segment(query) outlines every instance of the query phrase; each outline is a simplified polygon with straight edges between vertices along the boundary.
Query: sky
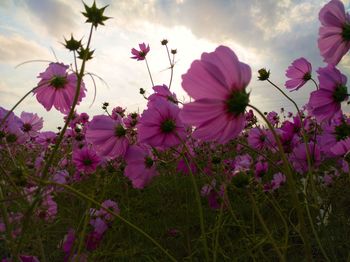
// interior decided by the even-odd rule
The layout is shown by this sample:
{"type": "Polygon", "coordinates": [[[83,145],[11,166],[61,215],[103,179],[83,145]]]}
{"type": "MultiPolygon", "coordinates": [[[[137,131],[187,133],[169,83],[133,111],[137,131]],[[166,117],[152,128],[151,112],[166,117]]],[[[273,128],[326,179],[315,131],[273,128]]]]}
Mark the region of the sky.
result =
{"type": "MultiPolygon", "coordinates": [[[[88,62],[86,71],[100,76],[104,81],[96,80],[96,98],[94,102],[94,86],[90,77],[86,76],[84,81],[88,90],[87,95],[78,107],[78,112],[86,112],[90,115],[103,114],[102,103],[108,101],[111,107],[118,106],[126,107],[128,112],[135,111],[142,112],[146,105],[146,101],[139,93],[139,89],[143,87],[150,95],[152,88],[145,62],[131,59],[131,49],[144,42],[150,45],[151,50],[147,56],[155,85],[168,84],[170,77],[169,64],[165,47],[161,45],[160,41],[167,38],[169,48],[177,50],[172,89],[183,102],[189,100],[181,86],[181,75],[187,72],[193,60],[199,59],[203,52],[213,52],[218,45],[228,45],[237,55],[240,60],[250,65],[253,73],[252,80],[247,88],[251,93],[251,103],[264,111],[274,110],[278,112],[282,106],[287,111],[293,111],[292,105],[267,83],[257,80],[257,71],[263,67],[271,70],[271,80],[282,88],[286,80],[285,71],[292,61],[303,56],[313,65],[313,77],[317,80],[316,69],[325,66],[319,54],[317,43],[319,25],[318,12],[327,1],[319,0],[96,0],[96,5],[100,7],[108,5],[105,14],[111,18],[93,32],[92,47],[95,51],[93,60],[88,62]]],[[[89,31],[89,27],[81,13],[83,5],[81,0],[0,0],[0,106],[10,109],[24,94],[37,85],[39,80],[37,76],[47,68],[49,62],[32,62],[17,66],[21,63],[32,60],[58,61],[68,65],[73,63],[73,56],[63,47],[64,38],[70,39],[71,34],[86,43],[89,31]]],[[[36,113],[45,118],[44,129],[49,130],[63,125],[63,115],[54,109],[48,112],[39,104],[34,96],[30,95],[15,111],[18,115],[23,111],[36,113]]],[[[308,101],[309,93],[315,89],[311,82],[298,91],[289,94],[301,106],[308,101]]],[[[338,66],[345,75],[350,74],[350,59],[347,55],[338,66]]],[[[345,8],[349,9],[349,0],[344,0],[345,8]]],[[[86,5],[91,5],[93,0],[85,0],[86,5]]]]}

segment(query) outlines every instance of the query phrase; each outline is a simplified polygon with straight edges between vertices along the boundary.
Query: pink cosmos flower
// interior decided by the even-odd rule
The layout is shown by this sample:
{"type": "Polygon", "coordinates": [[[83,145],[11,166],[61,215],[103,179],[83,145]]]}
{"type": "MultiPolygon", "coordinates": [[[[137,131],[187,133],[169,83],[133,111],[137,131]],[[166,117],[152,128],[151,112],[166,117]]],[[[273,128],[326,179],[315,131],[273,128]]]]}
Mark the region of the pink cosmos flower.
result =
{"type": "Polygon", "coordinates": [[[123,118],[125,115],[125,108],[123,108],[119,106],[118,106],[114,108],[113,108],[111,116],[114,119],[119,119],[117,118],[121,117],[123,118]]]}
{"type": "Polygon", "coordinates": [[[50,195],[52,194],[46,193],[44,197],[40,207],[37,211],[37,216],[47,221],[53,220],[56,217],[57,213],[57,203],[54,201],[52,196],[50,195]]]}
{"type": "Polygon", "coordinates": [[[152,102],[160,98],[174,103],[177,104],[177,98],[175,93],[171,93],[169,89],[166,85],[157,85],[159,86],[154,86],[153,89],[156,92],[154,93],[148,97],[148,107],[152,106],[152,102]]]}
{"type": "Polygon", "coordinates": [[[292,64],[290,65],[286,71],[286,77],[290,78],[289,80],[285,82],[285,87],[291,91],[293,91],[297,90],[303,86],[307,81],[311,79],[312,66],[311,65],[305,58],[299,58],[292,62],[292,64]]]}
{"type": "Polygon", "coordinates": [[[87,147],[85,147],[80,150],[75,150],[73,153],[73,162],[75,165],[78,171],[81,172],[89,174],[94,172],[101,161],[100,157],[98,156],[94,150],[87,147]]]}
{"type": "Polygon", "coordinates": [[[143,44],[139,44],[139,46],[140,50],[137,50],[134,48],[131,49],[131,53],[135,56],[131,57],[133,59],[137,59],[137,61],[144,60],[147,54],[150,50],[150,48],[148,44],[147,47],[145,43],[141,43],[143,44]]]}
{"type": "Polygon", "coordinates": [[[145,110],[144,110],[137,126],[138,134],[138,141],[141,143],[145,143],[155,147],[161,147],[165,148],[174,146],[180,144],[182,139],[184,139],[186,135],[185,129],[183,124],[179,117],[180,110],[178,106],[163,99],[158,99],[152,102],[153,106],[149,107],[145,110]]]}
{"type": "MultiPolygon", "coordinates": [[[[308,165],[307,158],[306,147],[304,143],[302,143],[297,146],[294,149],[290,157],[290,161],[294,167],[299,173],[303,173],[308,171],[308,165]]],[[[318,145],[312,142],[309,142],[308,145],[307,144],[311,157],[312,164],[315,168],[319,166],[321,162],[321,155],[320,150],[318,145]]]]}
{"type": "Polygon", "coordinates": [[[345,9],[343,3],[338,0],[333,0],[328,3],[320,10],[319,17],[321,24],[319,31],[318,47],[319,47],[321,55],[324,59],[324,61],[330,64],[337,65],[341,59],[348,51],[350,47],[350,17],[348,13],[345,13],[345,9]]]}
{"type": "Polygon", "coordinates": [[[37,132],[40,131],[42,129],[43,125],[43,118],[38,116],[37,114],[22,112],[21,115],[22,125],[21,127],[22,131],[30,137],[34,137],[38,136],[39,133],[37,132]]]}
{"type": "Polygon", "coordinates": [[[114,158],[120,156],[124,156],[128,148],[129,142],[126,136],[126,130],[122,121],[120,117],[116,120],[104,115],[97,115],[99,116],[94,116],[92,120],[89,124],[87,129],[85,137],[87,142],[91,143],[98,154],[105,157],[114,158]]]}
{"type": "Polygon", "coordinates": [[[20,258],[22,262],[40,262],[38,258],[36,256],[24,255],[20,255],[20,258]]]}
{"type": "Polygon", "coordinates": [[[274,126],[278,125],[280,119],[278,113],[274,111],[272,111],[268,113],[267,116],[268,121],[274,126]]]}
{"type": "MultiPolygon", "coordinates": [[[[0,139],[4,137],[6,137],[6,141],[10,143],[15,143],[13,142],[21,143],[25,142],[27,138],[25,137],[23,132],[21,129],[22,124],[23,124],[20,118],[16,116],[13,112],[11,112],[8,118],[4,122],[0,128],[0,139]]],[[[5,108],[0,107],[0,123],[2,122],[5,117],[8,113],[8,110],[4,109],[5,108]]]]}
{"type": "Polygon", "coordinates": [[[53,177],[52,180],[57,183],[63,184],[67,184],[67,183],[69,179],[69,174],[67,170],[60,170],[56,172],[53,177]]]}
{"type": "Polygon", "coordinates": [[[156,167],[153,158],[151,154],[148,149],[143,147],[134,145],[129,148],[125,157],[125,160],[127,165],[124,172],[125,176],[129,178],[132,182],[134,188],[142,189],[151,182],[152,178],[157,175],[156,167]]]}
{"type": "Polygon", "coordinates": [[[347,78],[345,75],[341,74],[341,72],[332,65],[328,65],[327,67],[321,68],[317,71],[319,75],[319,90],[313,91],[310,96],[309,104],[312,114],[316,117],[317,121],[328,120],[341,111],[341,102],[342,102],[348,99],[347,88],[346,86],[347,78]]]}
{"type": "MultiPolygon", "coordinates": [[[[318,144],[320,144],[322,151],[322,153],[327,155],[328,156],[334,156],[334,154],[338,155],[339,154],[333,152],[333,148],[337,148],[339,149],[343,147],[342,145],[338,145],[338,143],[340,143],[344,140],[350,137],[350,119],[343,119],[339,121],[335,120],[333,117],[330,123],[324,123],[322,126],[323,133],[318,137],[318,144]]],[[[335,152],[339,150],[335,149],[336,150],[335,152]]]]}
{"type": "Polygon", "coordinates": [[[208,202],[210,208],[215,210],[220,208],[220,204],[219,202],[224,196],[224,187],[220,187],[220,190],[217,190],[216,187],[216,181],[214,178],[211,183],[212,184],[207,184],[202,187],[201,192],[201,196],[207,198],[208,202]]]}
{"type": "Polygon", "coordinates": [[[91,231],[87,236],[85,244],[86,244],[86,248],[88,251],[92,251],[97,249],[101,242],[103,237],[103,234],[99,234],[99,233],[95,231],[91,231]]]}
{"type": "Polygon", "coordinates": [[[84,112],[79,115],[79,119],[80,123],[84,125],[84,124],[88,123],[89,119],[89,115],[86,113],[84,112]]]}
{"type": "Polygon", "coordinates": [[[62,261],[67,262],[72,260],[69,260],[72,254],[72,249],[74,245],[74,243],[76,239],[76,234],[74,229],[70,228],[68,231],[68,232],[64,237],[63,241],[62,242],[62,247],[63,251],[65,254],[64,260],[62,261]]]}
{"type": "MultiPolygon", "coordinates": [[[[115,213],[119,214],[120,212],[119,206],[118,205],[115,201],[108,199],[102,203],[102,206],[113,211],[115,213]]],[[[109,213],[105,210],[101,208],[97,213],[98,216],[102,217],[105,221],[109,222],[113,220],[114,218],[114,216],[109,213]]]]}
{"type": "Polygon", "coordinates": [[[134,128],[137,124],[139,121],[140,117],[138,113],[131,113],[129,114],[128,114],[126,118],[123,119],[123,121],[126,127],[130,129],[130,128],[134,128]]]}
{"type": "Polygon", "coordinates": [[[334,155],[339,156],[343,156],[348,154],[350,150],[350,137],[349,137],[345,139],[340,141],[330,148],[330,150],[334,155]]]}
{"type": "Polygon", "coordinates": [[[260,180],[261,178],[262,177],[267,173],[268,169],[268,162],[264,161],[258,161],[255,165],[254,175],[257,180],[260,180]]]}
{"type": "Polygon", "coordinates": [[[182,87],[195,101],[184,105],[183,109],[180,115],[185,124],[189,124],[197,127],[193,133],[193,137],[205,141],[217,141],[223,144],[236,137],[241,132],[245,125],[245,117],[244,113],[249,101],[249,95],[245,89],[251,78],[251,70],[249,66],[239,61],[236,55],[230,48],[223,46],[219,46],[213,53],[203,53],[200,60],[195,60],[186,74],[182,75],[182,87]]]}
{"type": "Polygon", "coordinates": [[[260,150],[266,148],[268,142],[267,139],[267,133],[264,129],[260,128],[254,128],[250,129],[247,140],[249,145],[254,148],[260,150]]]}
{"type": "MultiPolygon", "coordinates": [[[[68,113],[73,103],[77,86],[77,77],[75,73],[68,74],[67,69],[70,67],[61,63],[50,63],[49,67],[47,68],[45,72],[39,74],[40,81],[37,88],[33,91],[39,103],[43,105],[47,111],[51,110],[52,106],[64,114],[68,113]]],[[[81,83],[80,93],[78,99],[78,104],[80,103],[85,94],[86,89],[84,83],[81,83]]]]}
{"type": "Polygon", "coordinates": [[[277,189],[286,182],[286,176],[283,174],[279,172],[274,175],[272,180],[271,182],[264,185],[264,189],[265,193],[267,191],[271,192],[276,190],[277,189]]]}
{"type": "Polygon", "coordinates": [[[56,133],[55,133],[51,131],[43,131],[45,132],[41,132],[36,138],[36,142],[40,144],[41,145],[46,146],[46,147],[55,142],[56,136],[57,136],[56,133]]]}

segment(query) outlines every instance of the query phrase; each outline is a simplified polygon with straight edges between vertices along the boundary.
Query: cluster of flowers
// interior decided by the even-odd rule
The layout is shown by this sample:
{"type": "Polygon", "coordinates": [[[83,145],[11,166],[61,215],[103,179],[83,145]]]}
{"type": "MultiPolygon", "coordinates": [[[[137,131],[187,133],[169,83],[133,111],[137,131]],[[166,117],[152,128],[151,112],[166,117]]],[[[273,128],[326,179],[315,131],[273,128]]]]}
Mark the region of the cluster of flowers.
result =
{"type": "MultiPolygon", "coordinates": [[[[311,65],[305,58],[296,59],[286,71],[287,80],[284,86],[291,91],[296,91],[309,81],[314,81],[316,90],[311,93],[309,103],[295,114],[280,115],[276,112],[269,112],[266,117],[270,129],[258,123],[257,118],[249,107],[256,110],[249,102],[249,93],[246,89],[251,79],[251,69],[248,65],[240,61],[232,50],[225,46],[220,46],[210,53],[203,53],[200,59],[193,62],[190,68],[182,77],[182,87],[193,100],[189,103],[182,104],[166,85],[153,85],[154,93],[148,97],[147,107],[141,115],[137,113],[125,114],[123,107],[115,107],[110,114],[107,109],[108,103],[104,104],[105,114],[94,116],[91,120],[86,113],[75,113],[64,136],[62,149],[72,148],[72,154],[64,154],[57,165],[50,167],[51,181],[62,184],[78,182],[94,172],[111,164],[120,167],[135,189],[141,189],[148,185],[158,173],[157,164],[170,159],[177,164],[177,171],[186,174],[206,174],[210,182],[202,186],[201,195],[208,198],[209,205],[214,209],[220,208],[220,202],[226,203],[225,188],[233,182],[239,188],[251,182],[266,192],[273,192],[287,181],[280,161],[270,161],[279,158],[280,143],[290,163],[301,179],[312,170],[325,185],[329,185],[343,172],[350,172],[346,157],[350,149],[350,119],[341,111],[341,103],[348,99],[347,78],[335,67],[350,48],[350,17],[339,0],[332,0],[321,9],[320,14],[321,25],[318,46],[327,66],[317,69],[318,83],[314,80],[311,65]],[[205,166],[199,170],[197,159],[205,159],[205,166]],[[218,163],[226,167],[220,171],[220,177],[216,176],[218,163]],[[165,151],[168,159],[162,158],[165,151]],[[323,165],[326,161],[334,164],[323,165]],[[227,152],[235,152],[234,156],[227,152]]],[[[59,134],[49,131],[41,132],[44,120],[36,114],[24,112],[19,116],[0,107],[0,150],[9,150],[13,156],[19,153],[22,145],[36,153],[27,164],[39,178],[46,159],[59,134]]],[[[67,115],[73,104],[78,81],[75,72],[69,72],[69,67],[60,63],[51,63],[44,73],[39,74],[40,82],[34,92],[38,101],[49,111],[53,107],[67,115]]],[[[87,251],[96,249],[114,218],[104,210],[91,210],[90,224],[93,229],[88,235],[86,242],[87,251]]],[[[59,189],[51,188],[43,192],[43,200],[36,213],[37,217],[51,222],[58,211],[52,194],[59,189]]],[[[75,231],[70,229],[62,246],[67,259],[71,256],[75,240],[75,231]]],[[[30,203],[31,193],[35,191],[35,181],[19,175],[15,179],[21,180],[30,203]]],[[[150,47],[140,43],[140,50],[132,49],[133,58],[142,61],[150,51],[150,47]]],[[[119,214],[118,205],[110,199],[101,204],[119,214]]],[[[86,89],[82,81],[76,104],[84,98],[86,89]]],[[[269,71],[259,70],[259,79],[269,81],[269,71]]],[[[21,219],[21,214],[11,213],[11,224],[21,219]]],[[[5,225],[0,223],[0,233],[5,232],[5,225]]],[[[20,228],[12,233],[14,237],[20,232],[20,228]]],[[[27,260],[21,257],[22,261],[39,261],[35,259],[27,260]]]]}

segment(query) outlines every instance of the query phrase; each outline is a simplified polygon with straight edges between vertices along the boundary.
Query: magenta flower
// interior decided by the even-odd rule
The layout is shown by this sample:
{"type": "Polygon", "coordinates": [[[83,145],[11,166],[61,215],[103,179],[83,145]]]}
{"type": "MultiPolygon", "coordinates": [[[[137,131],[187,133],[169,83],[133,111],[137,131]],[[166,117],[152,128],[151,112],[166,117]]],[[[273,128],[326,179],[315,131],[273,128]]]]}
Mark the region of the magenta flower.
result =
{"type": "Polygon", "coordinates": [[[38,208],[37,212],[37,216],[47,221],[51,221],[56,217],[57,213],[57,203],[54,201],[52,196],[50,195],[52,194],[46,193],[44,197],[41,204],[40,208],[38,208]]]}
{"type": "Polygon", "coordinates": [[[283,174],[279,172],[274,175],[273,178],[270,183],[265,184],[264,186],[264,190],[265,192],[267,191],[271,192],[274,191],[279,188],[286,182],[286,176],[283,174]]]}
{"type": "Polygon", "coordinates": [[[328,3],[320,10],[319,17],[321,24],[319,31],[318,47],[319,47],[321,55],[324,59],[324,61],[330,64],[337,65],[341,59],[348,51],[350,47],[350,17],[348,13],[345,13],[345,9],[343,3],[338,0],[333,0],[328,3]]]}
{"type": "Polygon", "coordinates": [[[274,111],[272,111],[268,113],[267,116],[268,121],[274,126],[278,125],[280,119],[278,113],[274,111]]]}
{"type": "Polygon", "coordinates": [[[166,85],[157,85],[159,86],[154,86],[153,89],[155,92],[155,93],[149,96],[148,99],[148,107],[152,106],[152,102],[160,98],[174,103],[177,104],[177,98],[175,93],[171,93],[169,89],[166,85]]]}
{"type": "Polygon", "coordinates": [[[22,125],[21,127],[22,131],[30,137],[34,137],[38,136],[39,133],[37,132],[40,131],[43,127],[43,118],[38,116],[37,114],[22,112],[21,115],[22,125]]]}
{"type": "Polygon", "coordinates": [[[125,176],[129,178],[132,183],[134,188],[142,189],[151,182],[152,178],[157,175],[156,167],[154,161],[153,157],[150,152],[146,148],[139,146],[130,146],[125,157],[125,160],[127,165],[125,169],[125,176]]]}
{"type": "Polygon", "coordinates": [[[350,137],[349,137],[344,140],[342,140],[338,142],[333,146],[330,149],[330,150],[334,155],[338,156],[342,156],[347,155],[350,150],[350,137]]]}
{"type": "Polygon", "coordinates": [[[86,131],[86,141],[92,144],[97,153],[102,156],[107,157],[114,158],[120,156],[124,156],[127,150],[129,142],[126,136],[126,130],[122,121],[121,118],[116,120],[104,115],[99,115],[93,117],[92,121],[90,122],[86,131]]]}
{"type": "Polygon", "coordinates": [[[123,121],[126,127],[130,129],[135,127],[139,121],[140,117],[138,113],[131,113],[129,114],[128,114],[126,118],[123,119],[123,121]]]}
{"type": "MultiPolygon", "coordinates": [[[[308,165],[307,158],[306,147],[304,143],[302,143],[295,147],[289,159],[292,164],[296,170],[300,173],[303,173],[308,171],[308,165]]],[[[321,163],[321,153],[318,145],[312,142],[311,142],[307,144],[310,154],[312,163],[314,167],[318,167],[321,163]]]]}
{"type": "Polygon", "coordinates": [[[133,59],[137,59],[137,61],[144,60],[147,54],[150,50],[150,48],[148,44],[147,47],[145,43],[141,43],[143,44],[139,44],[139,46],[140,50],[137,50],[134,48],[131,49],[131,53],[135,56],[131,57],[133,59]]]}
{"type": "Polygon", "coordinates": [[[36,138],[36,142],[39,144],[47,147],[48,146],[51,144],[55,143],[56,135],[57,137],[56,133],[55,133],[51,131],[43,131],[45,132],[41,132],[36,138]]]}
{"type": "Polygon", "coordinates": [[[297,90],[303,86],[307,81],[311,79],[312,66],[311,65],[305,58],[299,58],[292,62],[292,64],[290,65],[286,71],[286,77],[290,78],[289,80],[285,82],[285,87],[291,91],[293,91],[297,90]]]}
{"type": "MultiPolygon", "coordinates": [[[[113,211],[114,213],[119,214],[120,212],[119,206],[118,205],[115,201],[108,199],[102,203],[102,206],[113,211]]],[[[114,216],[109,213],[105,210],[101,208],[101,209],[95,214],[101,217],[107,222],[109,222],[113,220],[114,218],[114,216]]]]}
{"type": "Polygon", "coordinates": [[[260,150],[266,148],[267,144],[267,133],[264,129],[258,128],[253,128],[251,129],[250,129],[247,140],[249,145],[254,148],[260,150]]]}
{"type": "Polygon", "coordinates": [[[119,119],[117,118],[121,117],[123,118],[125,115],[125,108],[123,108],[119,106],[118,106],[114,108],[113,108],[111,116],[114,119],[119,119]]]}
{"type": "MultiPolygon", "coordinates": [[[[51,110],[52,106],[64,114],[68,113],[73,103],[77,86],[77,77],[75,73],[68,74],[67,69],[70,67],[61,63],[50,63],[49,67],[47,68],[45,72],[39,74],[40,81],[37,88],[33,91],[39,103],[43,105],[47,111],[51,110]]],[[[78,99],[78,104],[81,102],[83,97],[85,97],[85,93],[86,89],[84,83],[81,83],[80,93],[78,99]]]]}
{"type": "Polygon", "coordinates": [[[174,104],[164,100],[165,99],[158,99],[152,102],[153,105],[144,111],[137,125],[138,135],[138,141],[141,143],[145,143],[155,147],[161,147],[165,148],[174,146],[180,144],[181,140],[185,138],[186,134],[184,126],[182,122],[179,118],[180,109],[174,104]]]}
{"type": "Polygon", "coordinates": [[[258,161],[255,165],[254,175],[257,180],[260,180],[261,178],[262,177],[267,173],[268,169],[268,162],[264,161],[258,161]]]}
{"type": "Polygon", "coordinates": [[[94,150],[91,149],[87,147],[82,148],[84,149],[79,150],[75,150],[73,153],[73,162],[75,165],[78,171],[81,172],[89,174],[94,172],[101,161],[99,157],[94,150]]]}
{"type": "Polygon", "coordinates": [[[244,127],[245,123],[245,117],[244,113],[249,101],[249,95],[245,89],[251,78],[251,70],[249,66],[239,61],[236,55],[230,48],[223,46],[219,46],[213,53],[203,53],[200,60],[195,60],[186,74],[182,75],[182,87],[195,101],[184,105],[183,109],[180,115],[184,123],[192,125],[196,127],[192,137],[206,141],[210,141],[214,140],[220,143],[225,143],[238,136],[244,127]]]}
{"type": "Polygon", "coordinates": [[[62,247],[63,251],[66,255],[64,261],[68,261],[68,259],[70,255],[72,248],[73,248],[76,237],[75,234],[75,230],[71,228],[67,231],[69,232],[64,236],[64,239],[62,243],[62,247]]]}
{"type": "Polygon", "coordinates": [[[79,117],[79,121],[81,124],[85,124],[88,123],[89,119],[89,115],[86,113],[84,112],[80,114],[79,117]]]}
{"type": "Polygon", "coordinates": [[[309,104],[312,114],[316,117],[317,121],[329,120],[337,113],[341,112],[341,102],[342,102],[348,99],[347,87],[346,86],[347,79],[345,75],[341,74],[341,72],[332,65],[328,65],[327,67],[321,68],[317,71],[319,75],[319,90],[313,91],[310,96],[309,104]]]}

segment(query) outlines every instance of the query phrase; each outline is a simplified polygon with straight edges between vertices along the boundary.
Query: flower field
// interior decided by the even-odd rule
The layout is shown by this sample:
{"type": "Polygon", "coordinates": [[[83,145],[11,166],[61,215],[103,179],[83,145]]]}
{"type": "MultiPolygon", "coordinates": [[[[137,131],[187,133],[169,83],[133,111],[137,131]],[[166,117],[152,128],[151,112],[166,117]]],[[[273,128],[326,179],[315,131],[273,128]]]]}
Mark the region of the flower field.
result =
{"type": "Polygon", "coordinates": [[[141,88],[138,93],[145,98],[146,109],[140,113],[127,111],[124,105],[116,105],[107,100],[102,106],[100,114],[92,116],[80,111],[79,106],[90,90],[84,81],[87,77],[86,66],[94,56],[93,37],[110,19],[105,13],[108,7],[89,6],[85,4],[82,14],[90,27],[88,37],[83,43],[72,36],[64,41],[64,46],[72,55],[70,66],[63,62],[51,62],[38,75],[38,84],[11,108],[0,108],[0,257],[3,262],[16,261],[269,261],[348,261],[350,257],[350,155],[350,116],[344,112],[348,98],[347,77],[337,66],[350,49],[350,15],[340,0],[330,0],[319,12],[320,27],[318,42],[309,44],[318,46],[324,65],[316,70],[305,57],[297,57],[285,71],[285,86],[278,86],[267,68],[258,70],[258,79],[252,79],[252,71],[248,61],[241,61],[237,53],[229,47],[223,45],[201,54],[181,77],[181,87],[190,99],[188,103],[181,100],[172,88],[173,72],[177,50],[170,50],[166,39],[161,41],[169,66],[170,78],[167,84],[154,82],[148,60],[152,58],[152,48],[145,42],[131,49],[130,58],[135,60],[135,66],[142,67],[148,72],[153,89],[151,95],[141,88]],[[282,109],[265,113],[250,101],[250,85],[252,81],[265,81],[270,90],[287,99],[294,108],[293,113],[282,109]],[[17,116],[14,111],[28,95],[33,95],[46,111],[58,110],[66,122],[56,130],[42,131],[44,120],[36,113],[24,111],[17,116]],[[308,103],[300,106],[289,96],[289,92],[297,92],[307,83],[313,86],[308,103]]]}

